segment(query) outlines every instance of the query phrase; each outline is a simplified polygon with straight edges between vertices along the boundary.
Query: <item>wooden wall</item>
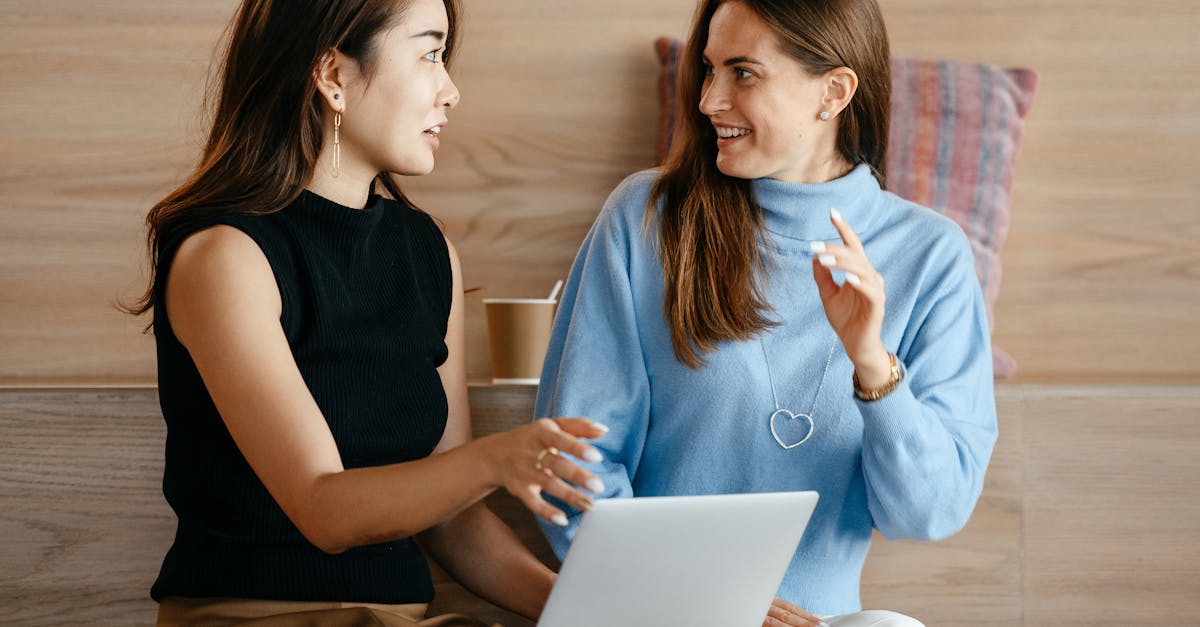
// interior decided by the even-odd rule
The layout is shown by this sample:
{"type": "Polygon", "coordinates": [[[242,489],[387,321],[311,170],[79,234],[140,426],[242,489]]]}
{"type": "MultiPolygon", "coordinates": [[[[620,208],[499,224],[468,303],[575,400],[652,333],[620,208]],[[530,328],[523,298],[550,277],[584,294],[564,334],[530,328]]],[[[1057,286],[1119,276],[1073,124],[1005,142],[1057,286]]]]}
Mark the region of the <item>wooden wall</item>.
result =
{"type": "MultiPolygon", "coordinates": [[[[1012,230],[1003,255],[1005,277],[999,300],[997,342],[1016,356],[1024,381],[1146,380],[1195,381],[1200,374],[1197,285],[1200,225],[1194,205],[1200,186],[1192,171],[1200,136],[1200,39],[1200,7],[1192,0],[883,0],[896,54],[1034,67],[1042,77],[1016,173],[1012,230]]],[[[149,384],[154,381],[152,342],[139,333],[142,323],[116,313],[112,301],[138,293],[143,279],[142,222],[146,209],[182,178],[194,161],[204,128],[200,97],[213,46],[235,0],[136,0],[96,3],[0,0],[0,67],[4,77],[0,105],[0,384],[149,384]]],[[[541,295],[566,272],[577,246],[607,193],[625,174],[651,164],[656,123],[654,36],[686,33],[694,0],[467,0],[466,39],[455,73],[464,101],[452,114],[435,174],[409,182],[415,198],[443,221],[462,253],[467,283],[484,289],[469,298],[470,374],[476,380],[488,377],[481,297],[541,295]]]]}
{"type": "MultiPolygon", "coordinates": [[[[1196,416],[1200,383],[1200,218],[1195,155],[1200,148],[1200,2],[1188,0],[882,0],[896,55],[999,63],[1037,69],[1041,79],[1015,175],[1013,223],[1006,248],[996,340],[1020,361],[1019,385],[1000,388],[1002,443],[977,517],[956,539],[911,553],[881,545],[868,562],[867,601],[907,608],[940,624],[1043,624],[1194,624],[1200,589],[1196,575],[1196,416]],[[929,584],[914,595],[892,569],[909,569],[929,584]]],[[[114,311],[113,300],[138,294],[143,282],[142,223],[146,209],[186,176],[204,131],[200,96],[214,45],[237,0],[0,1],[0,387],[93,387],[153,385],[153,345],[137,321],[114,311]]],[[[445,133],[435,174],[408,182],[414,198],[443,221],[462,254],[467,284],[484,289],[468,297],[469,371],[476,382],[489,376],[480,299],[486,296],[540,296],[563,274],[608,191],[626,174],[652,164],[656,120],[654,37],[685,34],[694,0],[467,0],[466,40],[454,75],[464,96],[445,133]]],[[[1,549],[32,567],[57,567],[53,547],[108,529],[54,496],[61,477],[87,477],[87,443],[57,430],[54,411],[36,413],[4,396],[0,408],[15,417],[0,425],[0,509],[1,549]],[[60,528],[28,522],[62,510],[84,522],[60,528]],[[79,461],[42,450],[36,442],[50,440],[86,454],[79,461]]],[[[154,487],[158,478],[124,475],[141,458],[114,462],[113,483],[154,487]]],[[[27,620],[46,624],[21,607],[32,595],[6,599],[27,620]]],[[[140,494],[130,506],[154,506],[155,494],[140,494]]],[[[107,442],[102,428],[77,435],[107,442]]],[[[94,601],[99,608],[113,596],[96,589],[94,601]]]]}

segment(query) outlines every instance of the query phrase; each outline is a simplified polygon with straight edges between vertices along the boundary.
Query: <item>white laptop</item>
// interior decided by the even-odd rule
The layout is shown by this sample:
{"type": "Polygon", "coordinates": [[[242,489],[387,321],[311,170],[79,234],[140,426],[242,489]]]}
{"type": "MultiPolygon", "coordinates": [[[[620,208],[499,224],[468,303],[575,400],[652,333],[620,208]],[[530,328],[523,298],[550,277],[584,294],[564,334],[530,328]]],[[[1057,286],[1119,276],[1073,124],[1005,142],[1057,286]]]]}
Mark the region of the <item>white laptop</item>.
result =
{"type": "Polygon", "coordinates": [[[676,625],[695,627],[760,627],[791,560],[819,497],[815,491],[728,495],[632,498],[599,500],[583,518],[537,627],[626,627],[676,625]]]}

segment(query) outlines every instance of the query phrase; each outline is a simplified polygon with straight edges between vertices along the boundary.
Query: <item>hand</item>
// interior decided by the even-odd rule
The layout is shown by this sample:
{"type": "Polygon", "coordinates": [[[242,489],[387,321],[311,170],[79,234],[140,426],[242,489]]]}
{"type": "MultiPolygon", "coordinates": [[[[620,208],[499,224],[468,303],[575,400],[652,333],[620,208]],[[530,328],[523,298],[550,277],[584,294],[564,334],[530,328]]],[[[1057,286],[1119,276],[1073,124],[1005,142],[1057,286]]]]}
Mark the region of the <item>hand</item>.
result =
{"type": "Polygon", "coordinates": [[[542,492],[547,493],[582,511],[590,510],[592,498],[574,486],[586,486],[593,494],[604,490],[602,482],[594,475],[578,466],[562,454],[566,453],[579,459],[595,462],[602,461],[598,450],[578,438],[596,438],[607,432],[606,428],[590,420],[582,418],[544,418],[514,430],[482,438],[491,444],[492,464],[497,476],[497,484],[504,487],[533,513],[559,525],[567,525],[566,514],[542,499],[542,492]]]}
{"type": "Polygon", "coordinates": [[[827,318],[840,339],[859,376],[860,381],[867,389],[884,385],[890,376],[890,360],[881,338],[882,325],[885,311],[884,279],[871,264],[857,235],[836,211],[831,211],[831,221],[843,240],[842,244],[826,242],[814,242],[813,272],[827,318]],[[846,273],[846,280],[840,287],[832,278],[833,267],[846,273]]]}
{"type": "Polygon", "coordinates": [[[826,627],[819,617],[809,613],[803,609],[777,597],[773,601],[762,627],[779,627],[783,626],[806,627],[826,627]]]}

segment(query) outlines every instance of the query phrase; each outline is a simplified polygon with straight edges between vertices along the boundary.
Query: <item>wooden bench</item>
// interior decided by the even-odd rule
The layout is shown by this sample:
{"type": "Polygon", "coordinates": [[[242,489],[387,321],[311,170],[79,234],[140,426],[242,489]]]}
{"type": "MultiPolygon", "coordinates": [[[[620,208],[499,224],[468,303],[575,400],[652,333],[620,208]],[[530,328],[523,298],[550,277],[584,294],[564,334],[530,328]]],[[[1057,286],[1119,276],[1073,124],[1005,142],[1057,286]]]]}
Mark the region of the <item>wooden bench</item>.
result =
{"type": "MultiPolygon", "coordinates": [[[[940,543],[876,542],[868,559],[863,585],[864,604],[910,612],[932,625],[1111,624],[1192,624],[1200,614],[1200,499],[1196,499],[1200,473],[1195,448],[1200,439],[1200,386],[1128,387],[1013,384],[997,386],[1000,435],[979,506],[965,531],[940,543]]],[[[160,494],[164,430],[154,389],[0,389],[0,624],[150,624],[157,609],[147,593],[174,532],[174,516],[160,494]]],[[[531,414],[533,388],[477,386],[470,390],[477,433],[484,434],[523,423],[531,414]]],[[[481,601],[439,573],[436,610],[466,612],[513,627],[532,624],[481,601]]],[[[527,512],[512,498],[498,493],[488,501],[538,554],[552,563],[553,558],[527,512]]]]}

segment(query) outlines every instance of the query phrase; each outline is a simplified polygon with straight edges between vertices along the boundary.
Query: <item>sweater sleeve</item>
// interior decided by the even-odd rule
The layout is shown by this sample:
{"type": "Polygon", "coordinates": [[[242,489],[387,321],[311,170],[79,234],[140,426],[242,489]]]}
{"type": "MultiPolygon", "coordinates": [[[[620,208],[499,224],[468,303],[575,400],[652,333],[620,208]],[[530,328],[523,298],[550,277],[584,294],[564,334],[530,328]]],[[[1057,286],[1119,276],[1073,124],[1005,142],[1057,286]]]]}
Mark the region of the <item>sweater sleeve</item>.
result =
{"type": "Polygon", "coordinates": [[[888,538],[940,539],[955,533],[965,525],[982,490],[984,475],[997,435],[988,321],[969,246],[960,233],[956,233],[950,258],[926,304],[918,307],[908,324],[897,355],[907,370],[905,381],[889,395],[875,402],[856,401],[864,420],[862,460],[870,512],[875,526],[888,538]]]}
{"type": "MultiPolygon", "coordinates": [[[[649,384],[637,322],[630,273],[630,251],[640,244],[636,221],[629,217],[638,213],[639,198],[643,204],[646,195],[632,191],[630,181],[615,190],[589,232],[573,264],[563,292],[543,368],[535,410],[537,417],[573,416],[588,417],[609,427],[610,432],[593,442],[605,459],[597,464],[578,462],[601,478],[606,489],[595,498],[632,497],[631,479],[635,474],[645,440],[649,414],[649,384]]],[[[539,519],[544,533],[558,557],[563,559],[583,514],[555,499],[554,504],[567,512],[569,524],[563,528],[539,519]]]]}

